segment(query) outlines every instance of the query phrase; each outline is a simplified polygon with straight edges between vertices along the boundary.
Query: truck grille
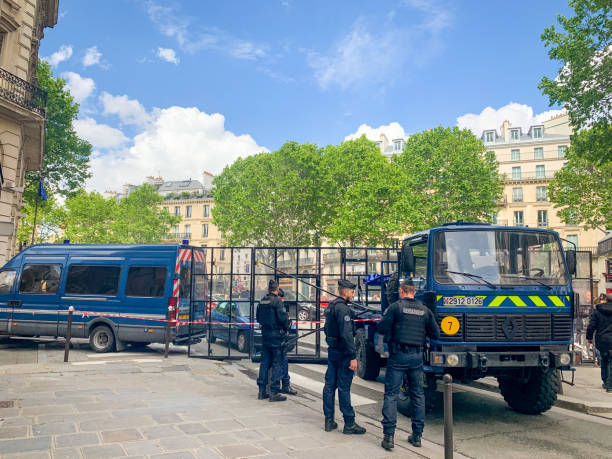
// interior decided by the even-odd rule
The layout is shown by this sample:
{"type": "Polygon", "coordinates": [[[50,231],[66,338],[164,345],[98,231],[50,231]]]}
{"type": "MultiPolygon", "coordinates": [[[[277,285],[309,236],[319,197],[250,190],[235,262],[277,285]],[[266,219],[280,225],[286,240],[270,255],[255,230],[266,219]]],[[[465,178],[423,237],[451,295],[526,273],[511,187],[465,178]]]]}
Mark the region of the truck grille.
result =
{"type": "Polygon", "coordinates": [[[455,335],[447,335],[441,332],[441,341],[492,342],[547,341],[567,341],[571,339],[572,327],[571,315],[565,314],[437,314],[438,325],[446,315],[453,315],[460,321],[460,331],[455,335]]]}

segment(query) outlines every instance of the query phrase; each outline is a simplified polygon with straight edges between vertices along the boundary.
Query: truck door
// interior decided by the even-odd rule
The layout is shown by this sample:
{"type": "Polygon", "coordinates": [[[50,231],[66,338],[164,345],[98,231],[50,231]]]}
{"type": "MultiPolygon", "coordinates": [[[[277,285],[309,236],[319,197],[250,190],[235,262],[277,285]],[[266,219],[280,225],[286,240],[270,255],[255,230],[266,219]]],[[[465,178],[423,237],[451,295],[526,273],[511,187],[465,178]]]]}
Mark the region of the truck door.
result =
{"type": "Polygon", "coordinates": [[[26,336],[57,336],[58,312],[59,300],[58,293],[61,276],[65,262],[65,257],[26,257],[22,268],[16,295],[13,301],[12,322],[12,334],[26,336]]]}
{"type": "Polygon", "coordinates": [[[16,275],[16,271],[12,269],[9,269],[0,271],[0,334],[9,334],[10,326],[9,326],[12,316],[12,312],[14,297],[13,288],[16,275]]]}

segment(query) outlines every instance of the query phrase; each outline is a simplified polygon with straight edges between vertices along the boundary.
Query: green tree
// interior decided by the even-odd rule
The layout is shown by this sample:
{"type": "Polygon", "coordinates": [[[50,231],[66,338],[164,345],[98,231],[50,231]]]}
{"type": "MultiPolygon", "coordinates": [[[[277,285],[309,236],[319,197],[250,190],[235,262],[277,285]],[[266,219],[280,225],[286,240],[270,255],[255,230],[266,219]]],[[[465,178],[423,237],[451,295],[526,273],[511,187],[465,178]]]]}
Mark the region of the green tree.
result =
{"type": "Polygon", "coordinates": [[[359,139],[346,141],[337,146],[331,145],[325,148],[322,159],[319,176],[326,210],[321,214],[321,224],[325,237],[332,243],[353,246],[365,245],[370,246],[387,245],[397,236],[401,227],[396,208],[401,197],[401,182],[399,169],[389,162],[376,144],[363,136],[359,139]]]}
{"type": "Polygon", "coordinates": [[[54,218],[64,238],[74,243],[119,243],[112,230],[113,224],[118,212],[118,203],[113,199],[107,199],[97,192],[90,192],[80,189],[65,200],[64,206],[57,208],[54,218]]]}
{"type": "MultiPolygon", "coordinates": [[[[25,205],[22,211],[26,216],[20,220],[18,230],[18,240],[21,244],[26,245],[30,244],[32,240],[32,233],[35,214],[36,214],[36,227],[34,243],[41,243],[48,242],[59,235],[59,230],[55,218],[58,206],[55,196],[48,192],[47,197],[47,201],[40,200],[37,214],[35,210],[35,197],[24,198],[25,205]]],[[[31,190],[26,191],[31,192],[31,190]]]]}
{"type": "Polygon", "coordinates": [[[588,128],[593,132],[585,138],[573,138],[576,156],[585,156],[595,163],[599,163],[612,160],[612,130],[610,126],[612,119],[612,3],[608,0],[570,0],[569,5],[574,8],[575,15],[571,17],[557,16],[559,29],[553,25],[544,30],[542,38],[551,59],[559,62],[561,66],[555,79],[543,77],[538,87],[548,96],[551,105],[558,104],[562,105],[568,110],[573,128],[577,132],[588,128]]]}
{"type": "Polygon", "coordinates": [[[394,205],[405,232],[417,231],[460,219],[468,221],[490,221],[497,208],[497,201],[500,197],[503,189],[503,184],[498,172],[498,165],[493,154],[486,152],[484,145],[472,132],[466,129],[438,127],[432,130],[412,135],[408,140],[402,153],[393,157],[393,163],[402,170],[401,201],[394,205]]]}

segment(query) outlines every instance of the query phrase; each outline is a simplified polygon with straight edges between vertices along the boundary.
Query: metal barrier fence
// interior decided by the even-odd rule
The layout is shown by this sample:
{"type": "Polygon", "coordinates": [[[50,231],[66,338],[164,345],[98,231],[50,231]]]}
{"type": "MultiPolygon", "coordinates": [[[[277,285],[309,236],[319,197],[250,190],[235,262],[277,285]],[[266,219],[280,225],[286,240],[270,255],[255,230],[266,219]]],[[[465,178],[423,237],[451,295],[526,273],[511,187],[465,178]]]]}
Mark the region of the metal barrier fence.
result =
{"type": "Polygon", "coordinates": [[[367,286],[361,281],[368,275],[378,273],[382,270],[382,260],[397,260],[397,249],[385,248],[281,247],[224,247],[206,248],[193,248],[191,268],[182,270],[180,277],[181,298],[189,297],[189,309],[179,308],[179,319],[188,329],[189,341],[188,356],[212,359],[230,359],[253,358],[258,352],[261,336],[255,318],[259,301],[266,293],[269,280],[276,279],[285,293],[285,305],[298,338],[287,353],[291,362],[312,362],[326,358],[326,347],[322,333],[325,307],[335,298],[323,291],[337,292],[337,280],[346,278],[357,284],[354,300],[372,307],[380,307],[381,295],[380,287],[367,286]],[[299,337],[309,332],[308,336],[299,337]]]}

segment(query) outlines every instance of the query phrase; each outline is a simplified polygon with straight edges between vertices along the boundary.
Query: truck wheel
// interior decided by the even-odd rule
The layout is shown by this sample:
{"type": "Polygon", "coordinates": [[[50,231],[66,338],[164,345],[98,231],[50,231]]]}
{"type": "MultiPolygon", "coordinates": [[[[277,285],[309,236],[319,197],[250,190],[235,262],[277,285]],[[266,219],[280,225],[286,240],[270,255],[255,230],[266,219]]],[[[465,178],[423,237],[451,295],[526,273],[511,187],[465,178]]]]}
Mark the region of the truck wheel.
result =
{"type": "Polygon", "coordinates": [[[550,409],[555,403],[560,386],[560,381],[559,376],[556,370],[552,368],[532,368],[526,381],[522,380],[517,377],[498,377],[499,388],[505,400],[512,409],[520,413],[527,414],[540,414],[550,409]]]}
{"type": "Polygon", "coordinates": [[[363,328],[356,331],[355,341],[358,365],[357,371],[357,375],[363,379],[368,380],[374,380],[378,377],[380,370],[380,355],[375,351],[373,346],[369,344],[363,328]]]}
{"type": "Polygon", "coordinates": [[[104,353],[112,351],[114,349],[115,341],[114,335],[112,331],[108,326],[104,325],[100,325],[93,329],[90,333],[89,339],[92,350],[98,353],[104,353]]]}
{"type": "Polygon", "coordinates": [[[399,274],[396,270],[391,276],[387,285],[386,296],[387,300],[387,304],[390,305],[399,299],[399,274]]]}

